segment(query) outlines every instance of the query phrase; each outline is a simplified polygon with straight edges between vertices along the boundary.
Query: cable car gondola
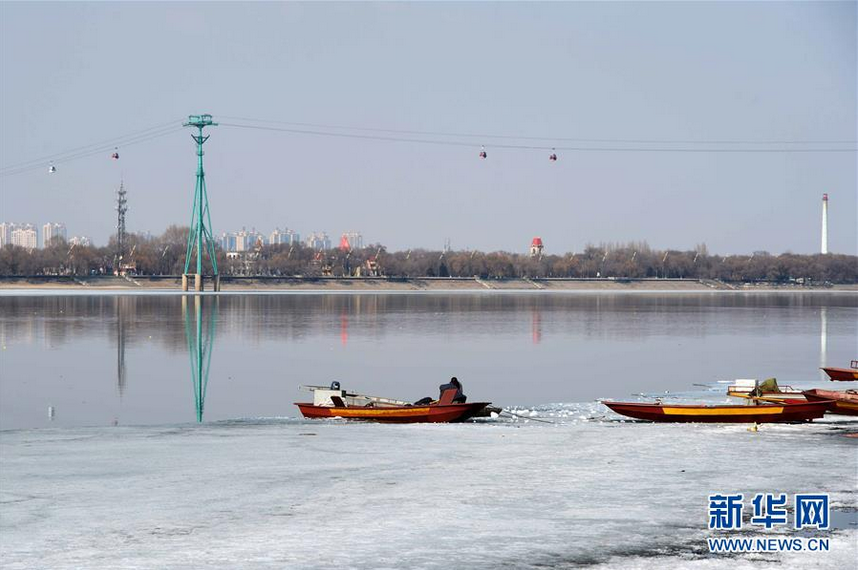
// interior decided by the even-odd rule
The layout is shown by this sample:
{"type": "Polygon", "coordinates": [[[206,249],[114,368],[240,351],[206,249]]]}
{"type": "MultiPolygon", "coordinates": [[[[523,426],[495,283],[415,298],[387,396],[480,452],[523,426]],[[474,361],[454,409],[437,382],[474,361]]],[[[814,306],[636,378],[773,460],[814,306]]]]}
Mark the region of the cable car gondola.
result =
{"type": "Polygon", "coordinates": [[[56,173],[57,171],[56,167],[51,163],[50,167],[49,165],[48,173],[51,174],[56,173]]]}
{"type": "Polygon", "coordinates": [[[487,154],[484,146],[482,146],[480,151],[479,156],[481,159],[485,159],[487,158],[487,154]]]}
{"type": "Polygon", "coordinates": [[[116,160],[120,159],[119,158],[118,147],[115,147],[114,151],[111,155],[111,159],[116,160]]]}
{"type": "Polygon", "coordinates": [[[552,162],[556,162],[557,160],[557,155],[554,148],[552,148],[552,152],[549,157],[549,160],[552,162]]]}

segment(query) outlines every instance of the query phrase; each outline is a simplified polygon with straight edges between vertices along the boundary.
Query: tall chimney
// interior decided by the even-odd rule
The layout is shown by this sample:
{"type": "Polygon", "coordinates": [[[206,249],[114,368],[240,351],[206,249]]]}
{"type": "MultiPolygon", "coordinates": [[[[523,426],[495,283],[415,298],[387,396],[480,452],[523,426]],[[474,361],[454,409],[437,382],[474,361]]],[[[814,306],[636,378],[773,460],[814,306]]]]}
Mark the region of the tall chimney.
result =
{"type": "Polygon", "coordinates": [[[821,254],[828,254],[828,194],[824,192],[822,200],[822,218],[821,241],[821,254]]]}

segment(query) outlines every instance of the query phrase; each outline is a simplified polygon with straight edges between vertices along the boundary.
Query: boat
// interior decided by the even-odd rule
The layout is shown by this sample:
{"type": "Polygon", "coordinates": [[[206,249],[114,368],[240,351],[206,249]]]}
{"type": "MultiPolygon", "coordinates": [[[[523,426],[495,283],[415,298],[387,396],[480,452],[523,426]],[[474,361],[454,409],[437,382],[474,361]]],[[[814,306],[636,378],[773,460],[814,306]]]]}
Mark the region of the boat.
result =
{"type": "Polygon", "coordinates": [[[811,389],[803,392],[807,400],[812,402],[825,400],[832,401],[828,411],[834,414],[858,416],[858,390],[837,391],[816,389],[811,389]]]}
{"type": "Polygon", "coordinates": [[[660,422],[742,423],[766,423],[808,421],[822,417],[831,404],[829,400],[814,402],[784,402],[747,405],[692,405],[684,404],[644,403],[601,401],[604,405],[619,414],[638,419],[660,422]]]}
{"type": "Polygon", "coordinates": [[[727,396],[751,399],[763,397],[769,400],[804,400],[805,398],[801,390],[788,386],[779,386],[777,382],[776,378],[769,378],[761,382],[755,379],[736,379],[732,385],[728,386],[727,391],[727,396]]]}
{"type": "Polygon", "coordinates": [[[456,393],[456,389],[445,390],[437,401],[430,401],[426,398],[416,403],[352,393],[341,390],[338,382],[334,382],[330,387],[314,386],[303,387],[313,392],[315,400],[311,403],[297,402],[295,404],[305,418],[341,418],[390,423],[441,423],[460,422],[476,417],[483,417],[502,410],[491,406],[491,402],[477,402],[473,403],[453,402],[456,393]]]}
{"type": "Polygon", "coordinates": [[[852,360],[850,363],[850,368],[826,367],[821,368],[829,377],[831,381],[858,381],[858,360],[852,360]]]}

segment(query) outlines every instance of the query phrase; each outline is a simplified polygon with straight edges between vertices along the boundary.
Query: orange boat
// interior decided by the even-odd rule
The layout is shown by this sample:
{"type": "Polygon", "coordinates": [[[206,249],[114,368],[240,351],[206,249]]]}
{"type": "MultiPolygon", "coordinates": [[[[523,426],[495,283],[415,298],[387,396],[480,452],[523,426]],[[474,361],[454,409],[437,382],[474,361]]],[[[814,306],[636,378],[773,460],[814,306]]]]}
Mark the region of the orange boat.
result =
{"type": "Polygon", "coordinates": [[[811,389],[803,392],[808,401],[822,401],[824,400],[833,401],[828,411],[834,414],[858,416],[858,393],[854,390],[848,390],[844,392],[827,390],[811,389]]]}
{"type": "Polygon", "coordinates": [[[441,423],[460,422],[478,416],[487,415],[486,409],[490,407],[490,402],[463,403],[453,403],[456,393],[455,389],[445,390],[438,401],[415,404],[402,401],[350,393],[339,389],[339,383],[334,382],[330,387],[313,386],[305,387],[314,392],[314,403],[295,403],[305,418],[331,418],[336,417],[360,420],[393,423],[441,423]]]}
{"type": "Polygon", "coordinates": [[[602,401],[602,403],[615,412],[629,417],[657,422],[674,422],[729,423],[766,423],[808,421],[822,417],[831,404],[830,400],[814,402],[784,402],[756,405],[694,405],[651,403],[641,403],[602,401]]]}
{"type": "Polygon", "coordinates": [[[393,423],[444,423],[465,421],[475,416],[490,404],[484,403],[446,404],[435,403],[424,406],[417,406],[413,405],[397,407],[360,407],[318,406],[308,403],[296,403],[305,418],[328,418],[335,417],[393,423]]]}
{"type": "Polygon", "coordinates": [[[852,360],[850,363],[850,368],[824,367],[822,369],[829,377],[831,381],[858,381],[858,360],[852,360]]]}

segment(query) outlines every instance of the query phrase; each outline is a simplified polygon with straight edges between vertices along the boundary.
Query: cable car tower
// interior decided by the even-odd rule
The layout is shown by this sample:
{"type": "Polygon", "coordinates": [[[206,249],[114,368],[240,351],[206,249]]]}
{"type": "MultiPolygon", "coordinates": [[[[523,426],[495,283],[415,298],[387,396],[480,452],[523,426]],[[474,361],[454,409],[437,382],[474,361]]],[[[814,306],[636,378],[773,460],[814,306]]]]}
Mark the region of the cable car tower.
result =
{"type": "Polygon", "coordinates": [[[210,135],[203,135],[203,128],[207,126],[218,126],[213,122],[210,114],[190,115],[188,121],[182,126],[198,128],[198,134],[192,136],[197,145],[198,166],[197,164],[195,193],[182,284],[183,291],[188,291],[189,272],[194,251],[196,251],[196,264],[194,278],[194,291],[203,291],[203,267],[202,261],[204,249],[208,254],[213,274],[213,286],[215,291],[219,290],[219,279],[216,259],[215,244],[211,229],[210,211],[207,196],[203,163],[203,145],[208,139],[210,135]]]}

